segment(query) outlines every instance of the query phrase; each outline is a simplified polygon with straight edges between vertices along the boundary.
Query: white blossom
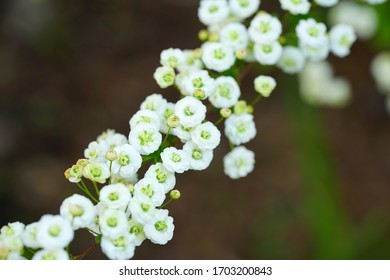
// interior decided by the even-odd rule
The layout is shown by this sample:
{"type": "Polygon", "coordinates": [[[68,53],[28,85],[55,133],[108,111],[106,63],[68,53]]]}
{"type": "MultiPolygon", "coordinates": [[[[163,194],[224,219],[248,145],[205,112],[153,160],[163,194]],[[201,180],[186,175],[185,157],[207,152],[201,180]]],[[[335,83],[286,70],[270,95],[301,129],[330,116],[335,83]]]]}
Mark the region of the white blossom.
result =
{"type": "Polygon", "coordinates": [[[390,94],[390,52],[388,51],[384,51],[377,54],[372,61],[370,67],[371,73],[376,82],[377,85],[380,91],[384,93],[390,94]]]}
{"type": "MultiPolygon", "coordinates": [[[[110,149],[112,149],[118,146],[128,143],[127,137],[125,135],[118,133],[117,133],[113,130],[109,129],[101,134],[102,135],[98,136],[97,141],[99,144],[101,143],[110,149]]],[[[105,156],[105,153],[104,155],[101,156],[105,156]]]]}
{"type": "Polygon", "coordinates": [[[129,211],[131,215],[131,218],[137,222],[143,225],[153,219],[154,215],[155,217],[156,208],[155,204],[152,202],[151,198],[143,194],[138,194],[131,199],[129,206],[129,211]]]}
{"type": "Polygon", "coordinates": [[[209,100],[215,108],[229,108],[235,105],[241,95],[240,87],[238,85],[235,79],[231,77],[225,76],[219,76],[215,81],[215,91],[210,95],[209,100]]]}
{"type": "Polygon", "coordinates": [[[184,56],[184,60],[183,63],[178,66],[177,69],[179,72],[190,71],[202,70],[203,68],[203,64],[201,59],[195,55],[195,51],[193,50],[184,50],[183,52],[184,56]]]}
{"type": "Polygon", "coordinates": [[[324,44],[327,44],[326,29],[326,25],[323,23],[318,22],[314,19],[313,18],[309,18],[307,19],[301,19],[298,24],[296,28],[296,33],[300,42],[300,44],[306,45],[315,48],[313,47],[318,47],[324,44]]]}
{"type": "Polygon", "coordinates": [[[131,129],[129,136],[129,141],[132,146],[142,155],[147,155],[157,151],[160,146],[162,142],[162,136],[160,132],[159,133],[159,128],[154,125],[148,124],[140,124],[131,129]]]}
{"type": "Polygon", "coordinates": [[[112,184],[104,186],[100,191],[99,200],[107,206],[108,208],[113,209],[123,209],[127,206],[130,201],[131,195],[129,190],[125,185],[120,183],[115,183],[117,184],[112,184]]]}
{"type": "Polygon", "coordinates": [[[112,163],[111,170],[114,174],[118,174],[124,178],[129,178],[134,176],[137,172],[141,166],[142,162],[142,158],[140,154],[133,146],[128,144],[123,145],[115,148],[115,150],[117,157],[112,163]]]}
{"type": "Polygon", "coordinates": [[[153,76],[158,85],[162,88],[166,88],[173,85],[175,82],[175,72],[173,68],[169,66],[161,66],[157,68],[156,69],[153,75],[153,76]]]}
{"type": "Polygon", "coordinates": [[[183,95],[188,95],[193,96],[195,91],[198,90],[202,90],[204,93],[204,99],[211,95],[214,90],[215,86],[214,83],[214,79],[210,77],[208,71],[204,70],[201,70],[197,71],[193,71],[183,78],[182,83],[182,87],[181,87],[183,95]]]}
{"type": "Polygon", "coordinates": [[[182,173],[186,171],[190,168],[190,163],[189,156],[183,150],[179,150],[173,147],[169,147],[164,149],[160,156],[161,156],[162,163],[167,170],[171,172],[182,173]]]}
{"type": "Polygon", "coordinates": [[[98,162],[104,162],[106,161],[105,156],[106,153],[109,149],[109,147],[106,142],[102,141],[101,142],[93,141],[92,142],[88,144],[88,148],[84,150],[84,156],[91,161],[98,162]]]}
{"type": "Polygon", "coordinates": [[[330,49],[332,53],[340,57],[344,57],[348,55],[349,55],[351,46],[355,42],[357,38],[353,28],[352,26],[345,24],[338,24],[334,26],[331,28],[329,36],[330,40],[330,49]]]}
{"type": "Polygon", "coordinates": [[[237,22],[233,22],[226,25],[226,26],[222,28],[219,35],[220,39],[220,42],[231,47],[235,50],[244,49],[247,47],[249,38],[247,30],[244,24],[237,22]]]}
{"type": "Polygon", "coordinates": [[[96,215],[96,211],[94,206],[92,202],[87,198],[81,195],[77,194],[73,194],[73,195],[65,199],[62,203],[60,207],[60,215],[71,223],[73,230],[75,230],[89,226],[94,220],[96,215]]]}
{"type": "Polygon", "coordinates": [[[253,15],[259,8],[261,0],[230,0],[229,3],[230,9],[233,14],[237,17],[241,19],[244,19],[249,17],[253,15]]]}
{"type": "Polygon", "coordinates": [[[133,242],[135,246],[140,246],[142,243],[146,238],[146,236],[143,229],[143,225],[132,219],[130,219],[128,223],[129,225],[129,233],[134,236],[134,238],[133,242]]]}
{"type": "Polygon", "coordinates": [[[228,4],[226,0],[202,0],[201,2],[200,0],[200,5],[198,11],[198,15],[199,19],[203,24],[208,25],[212,25],[217,24],[223,21],[228,17],[229,13],[229,9],[228,4]]]}
{"type": "Polygon", "coordinates": [[[200,148],[191,141],[189,141],[183,146],[183,150],[189,155],[190,163],[190,169],[197,170],[204,170],[209,167],[210,164],[213,158],[213,150],[208,150],[202,149],[200,148]]]}
{"type": "Polygon", "coordinates": [[[301,14],[306,14],[309,12],[311,4],[310,3],[308,0],[279,0],[282,9],[289,11],[290,13],[294,15],[301,14]]]}
{"type": "Polygon", "coordinates": [[[0,237],[20,237],[22,234],[24,230],[25,226],[23,223],[19,222],[12,222],[14,223],[9,223],[1,228],[0,233],[0,237]]]}
{"type": "Polygon", "coordinates": [[[274,65],[280,60],[282,53],[283,49],[279,42],[278,41],[274,41],[274,42],[267,44],[255,44],[254,47],[253,51],[255,59],[261,64],[264,65],[274,65]]]}
{"type": "Polygon", "coordinates": [[[110,172],[108,167],[105,163],[95,162],[90,162],[84,167],[83,172],[84,177],[91,180],[92,181],[97,182],[102,184],[106,182],[106,181],[110,176],[110,172]]]}
{"type": "Polygon", "coordinates": [[[158,209],[156,213],[152,220],[145,224],[144,229],[145,234],[148,239],[153,243],[157,244],[164,245],[173,238],[173,233],[175,227],[173,223],[173,218],[169,216],[169,211],[165,209],[158,209]]]}
{"type": "Polygon", "coordinates": [[[177,48],[168,48],[170,49],[163,50],[160,55],[160,64],[166,67],[175,68],[182,64],[184,61],[184,56],[183,51],[177,48]]]}
{"type": "Polygon", "coordinates": [[[255,159],[255,153],[242,146],[238,146],[240,147],[235,147],[232,151],[225,155],[223,160],[224,164],[224,173],[232,179],[238,179],[246,176],[253,171],[254,167],[255,159]]]}
{"type": "Polygon", "coordinates": [[[172,130],[173,135],[174,135],[179,138],[182,143],[184,143],[190,140],[191,138],[191,132],[193,129],[192,127],[188,128],[183,127],[185,126],[180,125],[179,126],[173,129],[172,130]]]}
{"type": "Polygon", "coordinates": [[[167,170],[162,163],[157,163],[155,164],[150,166],[148,170],[146,172],[144,176],[144,178],[153,178],[157,179],[158,182],[163,185],[166,194],[167,193],[173,189],[176,183],[176,178],[174,173],[167,170]]]}
{"type": "Polygon", "coordinates": [[[225,134],[231,143],[238,145],[246,143],[253,139],[257,133],[255,125],[252,114],[245,113],[240,115],[233,114],[225,120],[225,134]]]}
{"type": "Polygon", "coordinates": [[[223,43],[217,42],[207,42],[202,45],[203,54],[202,52],[202,58],[203,62],[207,68],[218,72],[222,72],[229,69],[234,65],[236,57],[235,58],[234,50],[231,46],[223,43]]]}
{"type": "Polygon", "coordinates": [[[139,125],[145,124],[152,125],[158,128],[160,127],[160,118],[158,114],[154,111],[146,109],[141,109],[134,114],[129,121],[130,128],[132,129],[139,125]]]}
{"type": "Polygon", "coordinates": [[[99,222],[100,230],[104,237],[105,236],[111,238],[117,238],[123,235],[128,232],[128,219],[126,213],[122,210],[106,208],[104,211],[99,217],[99,222]]]}
{"type": "Polygon", "coordinates": [[[64,248],[74,239],[74,233],[70,221],[67,220],[59,215],[53,215],[47,214],[42,216],[38,223],[36,231],[36,239],[39,244],[45,249],[51,250],[64,248]]]}
{"type": "Polygon", "coordinates": [[[69,256],[67,252],[63,249],[62,248],[59,248],[55,249],[43,249],[36,252],[33,257],[32,260],[69,260],[69,256]]]}
{"type": "Polygon", "coordinates": [[[201,123],[205,118],[207,109],[205,105],[199,100],[191,96],[186,96],[177,102],[175,107],[174,114],[179,117],[180,124],[188,128],[193,127],[201,123]]]}
{"type": "Polygon", "coordinates": [[[205,122],[195,127],[191,132],[192,141],[199,147],[202,149],[210,150],[215,148],[219,145],[221,136],[220,132],[216,126],[210,122],[205,122]]]}
{"type": "Polygon", "coordinates": [[[276,82],[274,78],[269,76],[261,75],[260,75],[254,80],[254,84],[255,90],[263,96],[265,97],[269,97],[272,92],[275,88],[276,86],[276,82]]]}
{"type": "Polygon", "coordinates": [[[131,259],[134,255],[135,250],[135,246],[134,241],[135,237],[129,233],[124,233],[124,234],[115,238],[111,238],[103,236],[101,240],[101,247],[103,252],[109,259],[116,260],[126,260],[131,259]]]}
{"type": "Polygon", "coordinates": [[[327,40],[322,43],[324,44],[317,45],[315,46],[307,44],[300,42],[300,47],[303,53],[308,60],[317,61],[325,60],[326,59],[328,55],[330,50],[329,47],[329,43],[327,38],[325,39],[327,40]]]}
{"type": "Polygon", "coordinates": [[[141,103],[140,109],[143,110],[147,110],[154,111],[160,117],[164,115],[166,107],[168,103],[167,100],[160,94],[154,93],[148,96],[147,96],[145,100],[141,103]]]}
{"type": "Polygon", "coordinates": [[[150,198],[154,205],[157,206],[161,206],[165,199],[165,189],[163,185],[159,183],[157,179],[153,178],[144,178],[137,182],[134,186],[134,196],[137,196],[141,194],[145,195],[150,198]]]}
{"type": "Polygon", "coordinates": [[[251,22],[248,31],[249,31],[249,35],[252,41],[259,44],[271,44],[278,39],[282,32],[282,27],[281,23],[278,18],[274,17],[266,13],[262,13],[255,16],[251,22]]]}
{"type": "Polygon", "coordinates": [[[283,48],[283,50],[282,55],[277,65],[280,69],[281,69],[286,73],[290,74],[294,74],[300,72],[304,67],[306,59],[301,49],[291,46],[287,46],[283,48]]]}
{"type": "Polygon", "coordinates": [[[26,246],[33,249],[37,249],[41,247],[41,244],[37,241],[36,236],[38,222],[33,222],[33,223],[26,225],[25,229],[21,236],[22,240],[25,245],[26,246]]]}

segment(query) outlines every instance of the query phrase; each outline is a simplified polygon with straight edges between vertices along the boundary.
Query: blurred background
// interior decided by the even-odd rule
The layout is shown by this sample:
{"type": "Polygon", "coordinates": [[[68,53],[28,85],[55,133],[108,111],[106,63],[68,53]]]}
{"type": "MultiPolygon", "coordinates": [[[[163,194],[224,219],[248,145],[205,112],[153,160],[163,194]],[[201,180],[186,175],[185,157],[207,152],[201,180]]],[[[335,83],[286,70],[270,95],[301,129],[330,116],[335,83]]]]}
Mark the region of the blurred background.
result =
{"type": "MultiPolygon", "coordinates": [[[[258,136],[246,146],[256,152],[256,168],[248,177],[237,181],[231,180],[223,174],[222,158],[229,150],[225,139],[217,150],[211,167],[204,172],[188,172],[178,176],[177,188],[182,192],[182,198],[168,207],[175,220],[176,229],[173,240],[163,247],[146,242],[136,249],[135,259],[390,259],[390,117],[385,108],[385,98],[377,90],[367,67],[376,52],[390,46],[389,40],[377,44],[372,41],[355,43],[349,58],[341,59],[330,57],[336,72],[351,81],[353,92],[351,103],[343,109],[314,108],[300,101],[295,77],[288,77],[277,70],[273,73],[280,85],[272,97],[261,102],[254,108],[258,136]]],[[[176,92],[159,89],[151,76],[159,63],[160,52],[168,47],[191,48],[199,46],[197,34],[202,27],[197,18],[198,1],[188,0],[135,1],[129,0],[102,1],[98,0],[66,1],[24,0],[1,0],[0,8],[0,225],[17,220],[26,223],[37,221],[45,213],[57,214],[62,200],[79,190],[64,179],[63,172],[83,155],[84,148],[103,131],[110,128],[127,135],[129,131],[128,121],[147,95],[155,92],[165,94],[170,101],[178,97],[176,92]]],[[[78,232],[70,250],[77,256],[95,242],[87,233],[78,232]]],[[[255,70],[245,78],[242,90],[249,101],[255,96],[252,81],[259,73],[255,70]]],[[[106,258],[97,247],[87,258],[97,259],[106,258]]],[[[268,8],[276,3],[265,3],[268,8]]],[[[386,3],[382,8],[390,9],[386,3]]]]}

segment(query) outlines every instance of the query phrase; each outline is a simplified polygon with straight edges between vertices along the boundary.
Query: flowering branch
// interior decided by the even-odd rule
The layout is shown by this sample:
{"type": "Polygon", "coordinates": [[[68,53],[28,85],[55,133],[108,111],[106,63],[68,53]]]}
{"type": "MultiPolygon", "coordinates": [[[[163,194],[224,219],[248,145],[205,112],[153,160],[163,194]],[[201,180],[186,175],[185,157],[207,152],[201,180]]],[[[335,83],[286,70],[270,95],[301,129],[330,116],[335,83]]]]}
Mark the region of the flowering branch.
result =
{"type": "MultiPolygon", "coordinates": [[[[262,99],[270,96],[277,84],[275,78],[260,74],[253,82],[257,96],[249,103],[244,99],[239,84],[255,65],[260,65],[262,73],[269,67],[275,66],[288,74],[304,73],[310,65],[309,74],[317,74],[312,62],[325,60],[330,53],[340,57],[346,57],[357,37],[352,26],[344,23],[335,24],[328,32],[326,23],[318,21],[310,12],[312,5],[309,1],[280,0],[282,14],[260,11],[260,0],[201,0],[198,12],[200,21],[208,27],[199,33],[202,47],[192,50],[168,49],[161,51],[160,64],[153,76],[159,86],[163,89],[172,86],[179,91],[177,103],[170,103],[160,94],[149,95],[129,121],[130,131],[128,137],[109,129],[102,134],[85,149],[84,158],[65,171],[65,178],[76,185],[86,196],[75,194],[65,199],[60,207],[60,215],[44,215],[38,222],[27,225],[17,222],[2,226],[0,240],[0,259],[19,259],[27,257],[24,248],[34,251],[33,259],[69,259],[71,255],[65,250],[74,237],[74,231],[84,228],[96,237],[98,242],[73,259],[82,259],[99,244],[109,259],[131,259],[137,248],[147,239],[156,244],[163,245],[172,239],[175,226],[166,206],[181,197],[180,192],[175,189],[177,173],[208,168],[213,158],[213,151],[221,143],[221,131],[216,127],[224,121],[224,133],[232,150],[223,159],[224,171],[232,180],[247,176],[254,168],[255,154],[243,146],[257,135],[253,114],[253,106],[262,99]],[[214,124],[207,119],[208,113],[217,111],[221,116],[214,124]],[[142,165],[148,169],[140,180],[138,174],[142,165]],[[279,18],[285,19],[282,26],[279,18]]],[[[338,5],[338,0],[314,0],[315,5],[321,10],[338,5]]],[[[334,84],[331,75],[319,75],[324,77],[324,84],[334,84]]],[[[333,95],[333,101],[340,104],[343,99],[333,95]]],[[[373,4],[385,1],[366,0],[373,4]]]]}

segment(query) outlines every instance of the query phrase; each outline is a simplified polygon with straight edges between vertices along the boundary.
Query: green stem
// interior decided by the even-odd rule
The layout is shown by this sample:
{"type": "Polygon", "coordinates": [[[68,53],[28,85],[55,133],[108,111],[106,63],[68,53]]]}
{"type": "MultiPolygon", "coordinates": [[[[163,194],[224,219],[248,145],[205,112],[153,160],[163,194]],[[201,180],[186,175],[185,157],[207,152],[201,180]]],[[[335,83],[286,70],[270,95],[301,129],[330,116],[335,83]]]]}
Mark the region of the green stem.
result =
{"type": "Polygon", "coordinates": [[[76,183],[79,188],[93,200],[93,201],[97,203],[99,202],[90,192],[83,181],[83,180],[80,181],[81,183],[82,184],[76,183]]]}
{"type": "Polygon", "coordinates": [[[95,181],[92,181],[95,191],[98,197],[100,196],[100,193],[97,185],[95,181]]]}
{"type": "Polygon", "coordinates": [[[262,96],[259,94],[258,94],[256,98],[250,102],[250,105],[253,106],[260,100],[262,96]]]}
{"type": "Polygon", "coordinates": [[[219,117],[221,118],[217,120],[214,124],[216,126],[218,126],[224,119],[224,117],[219,117]]]}
{"type": "Polygon", "coordinates": [[[110,161],[109,172],[110,172],[110,176],[109,183],[112,184],[112,178],[111,174],[112,166],[112,161],[110,161]]]}
{"type": "Polygon", "coordinates": [[[170,198],[167,202],[162,205],[156,208],[160,209],[164,208],[166,206],[171,203],[174,199],[170,198]]]}
{"type": "Polygon", "coordinates": [[[171,130],[171,127],[169,127],[168,130],[167,134],[166,134],[164,139],[161,145],[162,147],[164,145],[167,140],[171,130]]]}

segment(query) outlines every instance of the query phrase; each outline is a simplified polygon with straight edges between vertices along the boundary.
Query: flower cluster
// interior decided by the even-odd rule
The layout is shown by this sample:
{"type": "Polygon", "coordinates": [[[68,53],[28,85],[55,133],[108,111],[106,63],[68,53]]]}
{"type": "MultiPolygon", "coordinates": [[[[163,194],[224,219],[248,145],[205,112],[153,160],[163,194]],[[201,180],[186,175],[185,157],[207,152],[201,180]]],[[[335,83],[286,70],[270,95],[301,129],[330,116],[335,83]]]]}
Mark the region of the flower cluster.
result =
{"type": "MultiPolygon", "coordinates": [[[[313,104],[340,106],[348,101],[350,94],[349,84],[341,78],[334,78],[331,66],[324,60],[331,54],[340,57],[346,57],[358,36],[369,36],[368,27],[363,27],[351,9],[346,21],[338,21],[345,5],[356,5],[351,2],[332,0],[299,1],[279,0],[283,15],[260,10],[261,0],[201,0],[198,12],[199,19],[207,27],[198,33],[202,44],[199,48],[187,50],[172,48],[161,51],[160,64],[154,72],[153,77],[161,89],[173,87],[179,92],[177,103],[168,102],[160,93],[149,94],[129,121],[130,132],[127,136],[108,129],[85,149],[83,158],[65,171],[65,177],[86,195],[75,194],[65,199],[60,207],[58,215],[45,215],[37,222],[26,226],[18,222],[8,224],[1,229],[0,242],[0,259],[24,259],[27,250],[33,259],[63,259],[76,258],[68,252],[69,244],[74,237],[74,231],[85,228],[94,236],[109,259],[129,259],[133,257],[135,249],[147,239],[153,243],[163,245],[172,239],[175,226],[166,205],[180,198],[180,192],[175,190],[177,173],[208,168],[213,158],[214,151],[221,142],[222,130],[231,150],[223,158],[223,170],[232,180],[244,177],[254,170],[255,154],[244,146],[256,136],[257,132],[253,114],[255,104],[263,98],[268,98],[277,86],[277,81],[266,73],[269,66],[275,66],[287,74],[300,73],[302,98],[313,104]],[[244,96],[240,87],[242,80],[241,74],[250,65],[258,65],[263,72],[253,80],[254,97],[244,96]],[[311,15],[312,9],[320,9],[332,7],[333,23],[330,28],[311,15]],[[146,171],[142,176],[138,176],[143,165],[146,171]]],[[[380,86],[390,92],[387,76],[381,76],[385,69],[389,73],[389,59],[387,55],[375,62],[372,68],[380,86]]],[[[366,1],[373,5],[384,1],[366,1]]]]}

